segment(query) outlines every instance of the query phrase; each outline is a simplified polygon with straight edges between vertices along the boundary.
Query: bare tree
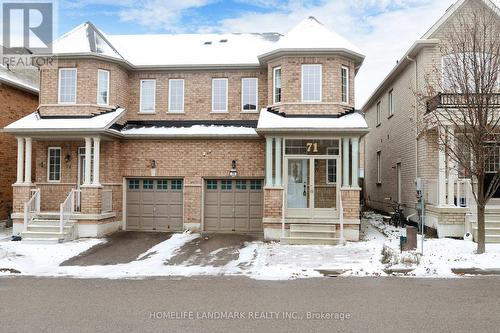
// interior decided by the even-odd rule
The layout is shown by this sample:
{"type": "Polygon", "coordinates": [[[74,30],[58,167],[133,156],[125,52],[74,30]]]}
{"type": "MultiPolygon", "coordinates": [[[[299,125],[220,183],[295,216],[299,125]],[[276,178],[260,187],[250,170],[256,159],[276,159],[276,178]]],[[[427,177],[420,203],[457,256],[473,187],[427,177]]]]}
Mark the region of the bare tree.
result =
{"type": "Polygon", "coordinates": [[[456,19],[449,23],[440,50],[442,61],[433,71],[431,75],[426,76],[425,91],[420,97],[426,101],[428,113],[424,118],[427,122],[432,122],[439,130],[439,140],[448,155],[448,163],[453,163],[463,176],[471,179],[473,193],[477,206],[478,245],[477,253],[485,253],[485,207],[500,186],[500,167],[498,163],[500,148],[500,97],[499,93],[500,79],[499,73],[500,55],[500,23],[498,12],[494,10],[482,9],[483,10],[465,11],[458,15],[456,19]]]}

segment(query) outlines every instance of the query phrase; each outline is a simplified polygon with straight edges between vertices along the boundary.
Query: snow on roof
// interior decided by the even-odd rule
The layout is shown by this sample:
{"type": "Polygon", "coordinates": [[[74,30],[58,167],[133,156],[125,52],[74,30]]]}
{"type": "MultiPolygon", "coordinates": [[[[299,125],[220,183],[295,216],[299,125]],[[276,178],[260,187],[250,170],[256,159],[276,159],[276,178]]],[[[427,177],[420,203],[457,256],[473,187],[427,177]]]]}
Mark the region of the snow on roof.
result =
{"type": "Polygon", "coordinates": [[[134,66],[195,66],[248,65],[255,66],[260,65],[259,56],[272,54],[278,51],[292,51],[313,49],[318,50],[324,49],[330,51],[334,50],[351,52],[359,57],[363,57],[360,50],[335,32],[330,31],[313,17],[308,17],[283,37],[277,33],[187,34],[171,35],[167,34],[123,35],[106,35],[89,22],[84,23],[62,36],[53,43],[53,50],[55,54],[87,54],[94,53],[125,60],[134,66]]]}
{"type": "Polygon", "coordinates": [[[127,137],[172,137],[176,138],[185,137],[219,137],[223,136],[238,137],[259,137],[254,128],[247,127],[225,126],[219,126],[213,125],[209,126],[203,125],[194,125],[189,127],[142,127],[126,128],[121,131],[122,134],[127,137]]]}
{"type": "Polygon", "coordinates": [[[148,35],[119,35],[109,36],[109,39],[126,59],[134,65],[139,66],[155,66],[204,65],[215,65],[236,64],[259,65],[258,55],[272,48],[273,42],[266,35],[256,34],[182,34],[178,35],[150,34],[148,35]]]}
{"type": "Polygon", "coordinates": [[[90,22],[86,22],[76,27],[72,30],[63,35],[54,41],[52,46],[54,54],[75,54],[96,53],[114,58],[123,59],[116,49],[107,41],[107,36],[90,22]]]}
{"type": "Polygon", "coordinates": [[[308,17],[287,33],[274,46],[274,50],[270,51],[273,53],[282,50],[289,50],[312,49],[316,50],[321,49],[330,50],[334,49],[350,51],[355,53],[363,57],[360,49],[359,49],[343,37],[327,28],[314,17],[308,17]]]}
{"type": "Polygon", "coordinates": [[[361,130],[365,131],[368,130],[368,126],[364,117],[360,114],[355,112],[342,116],[334,118],[320,117],[290,117],[282,116],[264,109],[260,113],[257,129],[257,131],[273,131],[296,130],[311,130],[324,131],[361,130]]]}
{"type": "Polygon", "coordinates": [[[54,130],[71,132],[78,131],[96,131],[108,129],[120,117],[124,114],[125,109],[121,108],[116,109],[116,110],[92,117],[88,118],[79,117],[69,118],[41,118],[38,111],[24,117],[17,121],[5,127],[5,132],[45,132],[54,130]]]}
{"type": "MultiPolygon", "coordinates": [[[[27,73],[24,73],[10,70],[4,66],[0,64],[0,82],[3,82],[9,85],[11,85],[21,89],[39,94],[39,87],[38,82],[34,79],[33,75],[27,75],[27,73]]],[[[36,73],[36,67],[34,70],[36,73]]]]}

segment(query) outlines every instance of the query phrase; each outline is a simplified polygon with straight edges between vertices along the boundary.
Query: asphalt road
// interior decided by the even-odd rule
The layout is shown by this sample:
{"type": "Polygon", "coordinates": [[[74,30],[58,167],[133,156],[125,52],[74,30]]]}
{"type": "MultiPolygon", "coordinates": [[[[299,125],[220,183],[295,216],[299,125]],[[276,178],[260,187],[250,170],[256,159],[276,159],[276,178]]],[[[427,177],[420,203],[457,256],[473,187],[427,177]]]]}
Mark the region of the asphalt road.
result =
{"type": "Polygon", "coordinates": [[[108,280],[9,278],[0,279],[0,332],[234,332],[332,332],[339,331],[362,332],[497,332],[500,325],[500,278],[455,279],[451,280],[398,278],[333,278],[284,281],[255,281],[244,278],[210,277],[192,277],[194,278],[133,280],[108,280]],[[308,319],[308,312],[316,312],[317,319],[308,319]]]}

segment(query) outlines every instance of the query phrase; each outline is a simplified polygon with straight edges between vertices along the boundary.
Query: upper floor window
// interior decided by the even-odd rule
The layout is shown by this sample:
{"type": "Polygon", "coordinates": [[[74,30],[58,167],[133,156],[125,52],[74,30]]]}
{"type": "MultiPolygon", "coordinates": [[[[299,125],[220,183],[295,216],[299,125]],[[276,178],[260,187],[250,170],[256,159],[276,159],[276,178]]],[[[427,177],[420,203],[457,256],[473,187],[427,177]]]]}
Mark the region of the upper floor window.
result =
{"type": "Polygon", "coordinates": [[[212,112],[228,112],[228,79],[224,78],[218,78],[212,80],[212,112]]]}
{"type": "Polygon", "coordinates": [[[376,119],[377,125],[380,125],[381,123],[381,102],[379,101],[376,106],[376,119]]]}
{"type": "Polygon", "coordinates": [[[140,80],[140,112],[145,113],[155,113],[155,108],[156,80],[152,79],[140,80]]]}
{"type": "Polygon", "coordinates": [[[57,182],[61,180],[61,148],[59,147],[49,147],[48,150],[48,159],[47,178],[49,182],[57,182]]]}
{"type": "Polygon", "coordinates": [[[281,67],[278,67],[273,69],[273,104],[280,103],[282,100],[282,78],[281,67]]]}
{"type": "Polygon", "coordinates": [[[341,99],[342,103],[349,103],[349,68],[345,66],[341,66],[341,99]]]}
{"type": "Polygon", "coordinates": [[[321,102],[322,96],[322,65],[302,65],[302,102],[321,102]]]}
{"type": "Polygon", "coordinates": [[[392,116],[394,113],[394,107],[393,94],[393,90],[391,89],[388,94],[388,117],[392,116]]]}
{"type": "Polygon", "coordinates": [[[76,97],[77,75],[77,68],[60,68],[59,71],[59,94],[58,99],[59,103],[65,103],[72,104],[76,103],[76,97]]]}
{"type": "Polygon", "coordinates": [[[105,70],[100,70],[99,68],[98,72],[98,76],[97,97],[97,104],[102,105],[108,105],[109,103],[109,71],[105,70]]]}
{"type": "Polygon", "coordinates": [[[184,79],[170,79],[169,82],[169,107],[168,111],[175,113],[184,113],[184,79]]]}
{"type": "Polygon", "coordinates": [[[242,111],[257,111],[258,105],[258,78],[242,78],[242,111]]]}

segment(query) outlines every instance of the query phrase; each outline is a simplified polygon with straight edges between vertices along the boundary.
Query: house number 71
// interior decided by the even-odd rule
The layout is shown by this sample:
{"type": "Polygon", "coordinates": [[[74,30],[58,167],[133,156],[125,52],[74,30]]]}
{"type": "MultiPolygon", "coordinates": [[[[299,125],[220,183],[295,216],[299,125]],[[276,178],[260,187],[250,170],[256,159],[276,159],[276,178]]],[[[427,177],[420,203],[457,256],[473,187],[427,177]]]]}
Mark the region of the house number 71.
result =
{"type": "Polygon", "coordinates": [[[307,143],[307,153],[318,153],[318,143],[307,143]]]}

